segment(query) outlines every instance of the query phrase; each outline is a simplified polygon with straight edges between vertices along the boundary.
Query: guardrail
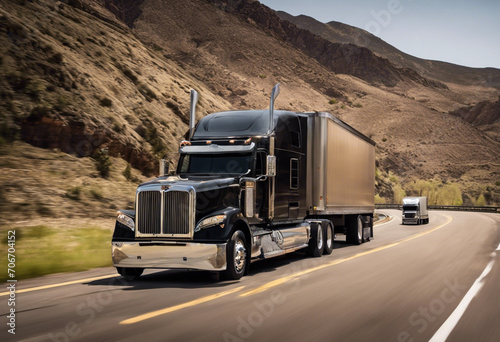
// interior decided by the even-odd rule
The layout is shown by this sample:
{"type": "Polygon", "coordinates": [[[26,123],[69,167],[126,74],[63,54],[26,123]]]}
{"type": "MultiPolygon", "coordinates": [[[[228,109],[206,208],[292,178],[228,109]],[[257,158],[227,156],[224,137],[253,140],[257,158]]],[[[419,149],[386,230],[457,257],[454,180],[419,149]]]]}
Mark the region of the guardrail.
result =
{"type": "MultiPolygon", "coordinates": [[[[440,210],[463,211],[486,212],[500,213],[500,207],[486,206],[455,206],[433,205],[429,205],[428,208],[432,210],[440,210]]],[[[402,204],[375,204],[375,209],[393,209],[402,210],[402,204]]]]}

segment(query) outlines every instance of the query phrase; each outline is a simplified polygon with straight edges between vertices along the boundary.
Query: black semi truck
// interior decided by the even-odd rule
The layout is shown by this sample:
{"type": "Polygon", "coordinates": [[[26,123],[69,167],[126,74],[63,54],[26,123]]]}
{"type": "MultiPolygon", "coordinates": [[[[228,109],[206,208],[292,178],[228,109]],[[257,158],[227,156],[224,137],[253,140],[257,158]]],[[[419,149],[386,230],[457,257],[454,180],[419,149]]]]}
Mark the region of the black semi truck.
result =
{"type": "Polygon", "coordinates": [[[168,269],[189,269],[219,271],[228,279],[240,279],[252,262],[303,249],[314,258],[332,252],[335,233],[345,234],[348,243],[361,244],[373,237],[375,146],[373,141],[337,118],[327,112],[295,112],[274,110],[274,102],[279,92],[279,84],[273,88],[269,109],[221,112],[208,115],[195,124],[195,111],[198,93],[192,89],[189,138],[181,142],[177,170],[169,172],[164,159],[160,164],[160,177],[138,186],[136,194],[134,211],[118,211],[112,242],[112,260],[119,273],[128,279],[139,277],[145,268],[168,269]]]}

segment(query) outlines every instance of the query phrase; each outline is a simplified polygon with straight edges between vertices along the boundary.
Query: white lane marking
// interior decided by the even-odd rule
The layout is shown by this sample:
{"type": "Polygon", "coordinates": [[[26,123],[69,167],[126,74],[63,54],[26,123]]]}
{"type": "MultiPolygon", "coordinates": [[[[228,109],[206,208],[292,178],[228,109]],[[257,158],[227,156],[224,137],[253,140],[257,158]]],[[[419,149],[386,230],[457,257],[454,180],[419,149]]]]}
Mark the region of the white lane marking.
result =
{"type": "MultiPolygon", "coordinates": [[[[454,329],[461,318],[474,298],[480,291],[484,285],[484,279],[490,272],[493,267],[497,253],[493,252],[492,254],[492,258],[480,276],[476,280],[457,307],[429,341],[430,342],[439,342],[446,341],[450,334],[454,329]]],[[[500,243],[496,250],[496,251],[500,251],[500,243]]]]}

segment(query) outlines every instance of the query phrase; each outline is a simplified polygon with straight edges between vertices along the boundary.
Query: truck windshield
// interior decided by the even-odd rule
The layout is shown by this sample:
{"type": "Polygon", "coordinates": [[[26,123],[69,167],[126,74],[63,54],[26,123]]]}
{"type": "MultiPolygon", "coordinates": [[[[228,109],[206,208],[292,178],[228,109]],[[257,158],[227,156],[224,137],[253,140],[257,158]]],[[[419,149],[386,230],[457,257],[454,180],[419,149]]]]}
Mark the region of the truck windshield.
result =
{"type": "Polygon", "coordinates": [[[403,208],[404,211],[417,211],[418,207],[415,205],[404,205],[403,208]]]}
{"type": "Polygon", "coordinates": [[[204,155],[188,154],[182,156],[180,162],[180,174],[214,174],[237,175],[241,175],[246,173],[253,167],[251,154],[223,154],[204,155]]]}

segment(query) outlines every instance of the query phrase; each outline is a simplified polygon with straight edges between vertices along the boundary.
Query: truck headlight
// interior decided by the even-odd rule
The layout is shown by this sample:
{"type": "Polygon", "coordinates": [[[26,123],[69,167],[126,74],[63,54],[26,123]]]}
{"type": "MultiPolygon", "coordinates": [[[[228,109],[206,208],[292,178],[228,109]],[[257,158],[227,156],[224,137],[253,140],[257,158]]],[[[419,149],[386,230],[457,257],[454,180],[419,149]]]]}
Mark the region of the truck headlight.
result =
{"type": "Polygon", "coordinates": [[[198,223],[198,224],[193,232],[197,232],[203,229],[214,226],[218,225],[222,228],[224,227],[224,223],[226,219],[227,215],[215,215],[217,216],[212,216],[204,219],[198,223]]]}
{"type": "Polygon", "coordinates": [[[133,231],[135,231],[135,224],[133,219],[119,211],[118,210],[116,221],[120,223],[127,227],[133,231]]]}

